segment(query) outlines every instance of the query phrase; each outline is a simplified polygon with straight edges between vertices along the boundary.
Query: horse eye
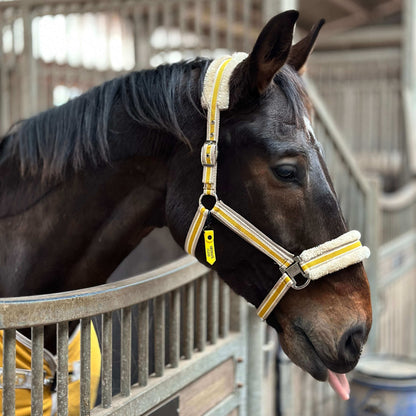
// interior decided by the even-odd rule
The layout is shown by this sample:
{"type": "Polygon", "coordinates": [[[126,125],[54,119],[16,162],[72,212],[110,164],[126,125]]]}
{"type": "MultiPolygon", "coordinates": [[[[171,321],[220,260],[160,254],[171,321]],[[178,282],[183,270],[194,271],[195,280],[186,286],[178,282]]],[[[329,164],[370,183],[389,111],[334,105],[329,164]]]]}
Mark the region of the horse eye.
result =
{"type": "Polygon", "coordinates": [[[274,174],[277,179],[289,182],[294,181],[297,179],[297,169],[295,165],[291,164],[284,164],[273,167],[272,170],[274,174]]]}

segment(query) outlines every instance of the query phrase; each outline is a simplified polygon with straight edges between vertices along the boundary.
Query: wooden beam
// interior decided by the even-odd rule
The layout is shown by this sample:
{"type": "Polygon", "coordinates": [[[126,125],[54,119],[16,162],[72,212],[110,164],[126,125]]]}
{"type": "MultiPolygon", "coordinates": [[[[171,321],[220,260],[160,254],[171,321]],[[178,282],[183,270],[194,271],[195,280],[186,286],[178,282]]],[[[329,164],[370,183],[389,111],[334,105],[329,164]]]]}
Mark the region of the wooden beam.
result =
{"type": "MultiPolygon", "coordinates": [[[[325,30],[323,33],[323,37],[347,30],[365,24],[370,24],[382,18],[395,13],[401,10],[402,5],[400,0],[389,0],[375,7],[370,10],[366,10],[361,8],[349,15],[329,22],[325,25],[325,30]]],[[[329,0],[332,2],[341,2],[341,0],[329,0]]]]}
{"type": "Polygon", "coordinates": [[[322,37],[317,45],[316,50],[340,50],[361,48],[382,47],[400,47],[403,40],[404,31],[401,25],[384,25],[382,26],[367,26],[343,33],[336,33],[331,36],[322,37]]]}
{"type": "Polygon", "coordinates": [[[364,8],[356,3],[355,1],[351,0],[329,0],[330,2],[331,3],[339,7],[352,14],[363,13],[365,14],[368,10],[364,8]]]}

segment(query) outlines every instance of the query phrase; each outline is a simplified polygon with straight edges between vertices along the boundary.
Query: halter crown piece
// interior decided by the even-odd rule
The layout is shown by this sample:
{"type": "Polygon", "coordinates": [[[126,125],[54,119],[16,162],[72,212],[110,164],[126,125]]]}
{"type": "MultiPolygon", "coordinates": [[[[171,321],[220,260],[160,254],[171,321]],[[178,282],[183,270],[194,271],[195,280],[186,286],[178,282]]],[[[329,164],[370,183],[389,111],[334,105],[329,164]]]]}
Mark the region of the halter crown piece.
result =
{"type": "MultiPolygon", "coordinates": [[[[217,163],[219,131],[220,110],[228,109],[229,103],[229,82],[232,73],[236,66],[246,58],[247,54],[239,52],[232,55],[218,58],[211,63],[206,73],[201,101],[202,107],[207,109],[207,131],[206,140],[201,150],[201,161],[203,168],[203,193],[200,199],[198,208],[192,222],[185,241],[185,249],[190,255],[195,255],[195,250],[209,214],[274,261],[278,264],[282,275],[258,308],[257,313],[260,318],[265,320],[273,310],[289,288],[301,289],[307,286],[311,280],[315,280],[334,272],[360,262],[369,257],[371,251],[366,247],[361,245],[359,231],[350,231],[333,240],[328,241],[318,246],[305,250],[297,257],[273,241],[248,221],[219,199],[216,193],[217,163]],[[215,198],[215,204],[210,210],[202,204],[202,197],[209,194],[215,198]]],[[[213,240],[213,230],[208,230],[204,236],[207,262],[211,264],[215,263],[215,252],[213,240]]],[[[307,128],[311,129],[308,119],[307,128]]]]}

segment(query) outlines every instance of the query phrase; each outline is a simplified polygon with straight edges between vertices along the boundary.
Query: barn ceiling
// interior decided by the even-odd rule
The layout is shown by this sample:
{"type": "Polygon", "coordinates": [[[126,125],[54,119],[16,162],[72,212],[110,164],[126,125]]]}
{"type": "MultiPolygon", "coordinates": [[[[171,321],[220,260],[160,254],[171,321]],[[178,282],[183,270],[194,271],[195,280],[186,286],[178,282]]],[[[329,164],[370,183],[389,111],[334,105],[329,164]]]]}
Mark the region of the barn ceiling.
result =
{"type": "Polygon", "coordinates": [[[366,26],[387,25],[398,25],[401,21],[402,0],[299,0],[299,8],[301,12],[299,22],[299,26],[304,29],[308,29],[323,16],[326,20],[324,36],[329,36],[338,33],[342,33],[357,28],[366,26]]]}

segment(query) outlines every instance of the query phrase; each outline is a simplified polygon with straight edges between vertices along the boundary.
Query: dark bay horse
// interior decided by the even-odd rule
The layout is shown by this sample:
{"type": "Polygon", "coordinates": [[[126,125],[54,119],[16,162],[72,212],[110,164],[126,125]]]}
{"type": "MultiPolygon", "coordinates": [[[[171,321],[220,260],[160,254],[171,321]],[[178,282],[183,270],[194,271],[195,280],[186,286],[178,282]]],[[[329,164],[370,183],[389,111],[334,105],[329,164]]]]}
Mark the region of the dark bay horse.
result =
{"type": "MultiPolygon", "coordinates": [[[[84,288],[103,283],[122,260],[153,228],[167,225],[178,244],[182,246],[196,210],[201,189],[200,149],[205,139],[206,114],[200,103],[203,80],[210,62],[204,58],[133,73],[106,83],[63,105],[16,124],[0,142],[0,297],[42,294],[84,288]]],[[[318,34],[320,25],[296,45],[292,46],[293,28],[299,13],[290,10],[275,17],[263,29],[251,53],[233,72],[230,82],[230,106],[221,116],[218,191],[224,201],[279,244],[295,254],[337,237],[347,230],[318,142],[304,125],[312,116],[312,109],[300,76],[318,34]]],[[[290,290],[266,321],[278,331],[282,348],[292,360],[318,380],[327,380],[328,374],[348,372],[356,365],[371,326],[370,288],[363,267],[360,263],[313,282],[301,291],[290,290]]],[[[213,267],[231,288],[257,307],[276,282],[280,272],[274,262],[218,222],[214,221],[217,259],[213,267]]],[[[52,331],[45,333],[45,345],[53,350],[55,335],[52,331]]],[[[199,261],[207,265],[201,242],[195,251],[199,261]]]]}

